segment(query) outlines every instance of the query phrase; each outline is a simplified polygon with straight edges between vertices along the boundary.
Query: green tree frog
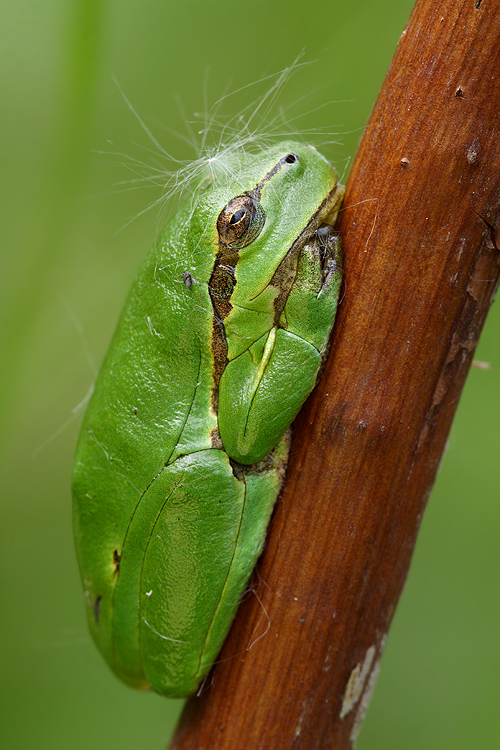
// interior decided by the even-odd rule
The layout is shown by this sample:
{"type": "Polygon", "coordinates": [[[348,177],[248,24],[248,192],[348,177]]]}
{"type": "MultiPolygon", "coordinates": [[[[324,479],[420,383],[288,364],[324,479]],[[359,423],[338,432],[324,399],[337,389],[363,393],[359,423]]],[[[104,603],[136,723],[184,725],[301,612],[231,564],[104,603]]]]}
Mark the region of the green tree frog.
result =
{"type": "Polygon", "coordinates": [[[225,182],[205,181],[188,203],[169,221],[140,268],[125,305],[83,421],[74,464],[73,485],[75,538],[91,633],[108,664],[127,684],[176,698],[193,693],[216,660],[264,542],[268,522],[284,476],[290,442],[290,425],[316,381],[327,351],[337,305],[342,271],[340,241],[332,228],[344,194],[329,163],[311,146],[287,142],[238,159],[225,182]]]}

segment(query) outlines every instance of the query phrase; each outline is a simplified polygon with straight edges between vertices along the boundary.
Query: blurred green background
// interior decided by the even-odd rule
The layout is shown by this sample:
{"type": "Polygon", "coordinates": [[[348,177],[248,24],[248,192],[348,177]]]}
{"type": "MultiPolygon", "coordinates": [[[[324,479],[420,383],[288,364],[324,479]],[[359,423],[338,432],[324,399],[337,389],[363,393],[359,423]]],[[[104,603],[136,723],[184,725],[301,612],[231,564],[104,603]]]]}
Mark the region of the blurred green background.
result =
{"type": "MultiPolygon", "coordinates": [[[[1,735],[3,748],[159,750],[165,748],[183,704],[128,689],[111,675],[88,636],[72,539],[69,482],[79,418],[74,411],[91,386],[134,272],[154,239],[160,212],[155,208],[122,227],[162,194],[158,188],[121,191],[113,185],[134,176],[119,163],[128,160],[95,152],[122,151],[155,166],[157,154],[122,96],[114,78],[165,149],[180,159],[194,158],[196,151],[171,131],[187,135],[185,121],[227,93],[289,66],[300,52],[315,63],[298,70],[284,87],[269,119],[285,107],[290,129],[325,131],[324,137],[311,137],[343,173],[353,153],[413,4],[408,0],[359,0],[355,5],[335,0],[255,2],[239,5],[220,2],[141,0],[14,0],[2,3],[0,25],[2,230],[1,277],[3,360],[1,547],[1,735]]],[[[493,370],[471,370],[450,438],[448,450],[422,526],[409,580],[389,635],[379,683],[358,744],[359,750],[466,750],[498,747],[498,636],[499,426],[500,318],[497,305],[492,311],[475,358],[493,363],[493,370]]],[[[265,91],[257,86],[223,103],[223,114],[231,116],[265,91]]]]}

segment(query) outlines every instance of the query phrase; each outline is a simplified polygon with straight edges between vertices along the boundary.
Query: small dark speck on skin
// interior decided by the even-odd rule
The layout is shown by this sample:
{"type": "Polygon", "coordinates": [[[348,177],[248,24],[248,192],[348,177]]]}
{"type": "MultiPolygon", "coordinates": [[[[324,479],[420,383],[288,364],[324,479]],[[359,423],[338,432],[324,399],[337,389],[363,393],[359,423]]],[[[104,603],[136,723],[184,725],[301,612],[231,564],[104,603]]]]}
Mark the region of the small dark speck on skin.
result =
{"type": "Polygon", "coordinates": [[[479,9],[481,5],[482,1],[483,0],[476,0],[475,7],[477,9],[479,9]]]}
{"type": "Polygon", "coordinates": [[[133,412],[134,415],[137,415],[138,411],[137,407],[134,407],[133,412]]]}
{"type": "Polygon", "coordinates": [[[463,92],[461,87],[460,87],[456,90],[455,95],[455,97],[458,98],[464,98],[463,92]]]}
{"type": "Polygon", "coordinates": [[[191,274],[187,271],[183,271],[182,274],[183,281],[185,285],[188,290],[191,289],[191,288],[193,284],[197,283],[191,274]]]}
{"type": "Polygon", "coordinates": [[[118,576],[121,557],[121,556],[116,548],[113,553],[113,563],[115,567],[115,574],[118,576]]]}
{"type": "Polygon", "coordinates": [[[300,623],[304,623],[305,621],[305,617],[302,616],[298,618],[298,620],[300,623]]]}
{"type": "Polygon", "coordinates": [[[96,623],[99,624],[100,616],[100,604],[102,597],[103,596],[98,596],[95,601],[94,604],[94,612],[96,623]]]}

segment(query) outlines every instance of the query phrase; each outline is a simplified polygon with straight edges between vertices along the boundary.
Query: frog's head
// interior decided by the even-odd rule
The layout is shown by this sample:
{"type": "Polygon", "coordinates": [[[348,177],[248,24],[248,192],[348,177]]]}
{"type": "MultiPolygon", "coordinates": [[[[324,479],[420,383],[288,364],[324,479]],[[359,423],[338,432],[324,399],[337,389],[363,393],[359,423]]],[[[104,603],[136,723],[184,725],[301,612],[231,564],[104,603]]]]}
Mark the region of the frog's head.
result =
{"type": "Polygon", "coordinates": [[[335,172],[327,161],[314,147],[293,142],[286,142],[250,157],[240,168],[231,184],[219,191],[213,204],[218,210],[217,216],[213,215],[214,239],[217,244],[215,264],[209,283],[213,305],[225,325],[231,357],[272,327],[281,298],[283,303],[294,280],[297,256],[319,227],[333,227],[345,190],[338,184],[335,172]]]}

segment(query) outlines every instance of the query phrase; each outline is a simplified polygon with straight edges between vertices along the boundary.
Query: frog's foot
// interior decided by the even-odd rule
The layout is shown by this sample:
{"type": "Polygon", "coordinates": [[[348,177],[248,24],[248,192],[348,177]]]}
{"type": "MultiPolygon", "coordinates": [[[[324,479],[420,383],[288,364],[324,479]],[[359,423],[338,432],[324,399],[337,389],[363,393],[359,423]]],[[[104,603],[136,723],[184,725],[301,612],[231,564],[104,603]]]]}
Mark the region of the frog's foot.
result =
{"type": "Polygon", "coordinates": [[[318,228],[312,237],[312,241],[316,250],[319,254],[320,263],[322,272],[322,284],[318,294],[321,294],[326,287],[331,283],[336,273],[342,275],[342,247],[339,234],[329,224],[324,224],[318,228]]]}

